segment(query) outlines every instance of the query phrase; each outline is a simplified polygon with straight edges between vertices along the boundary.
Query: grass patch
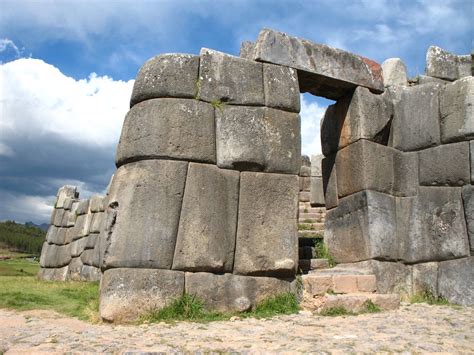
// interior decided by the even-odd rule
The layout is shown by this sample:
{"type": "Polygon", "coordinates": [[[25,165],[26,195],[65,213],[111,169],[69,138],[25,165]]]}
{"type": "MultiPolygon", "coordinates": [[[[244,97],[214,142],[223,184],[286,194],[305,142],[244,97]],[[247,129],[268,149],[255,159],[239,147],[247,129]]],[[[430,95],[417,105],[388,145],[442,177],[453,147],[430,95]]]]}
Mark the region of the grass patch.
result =
{"type": "Polygon", "coordinates": [[[333,307],[326,309],[322,310],[320,313],[320,315],[325,316],[332,316],[330,317],[340,316],[355,315],[355,313],[348,311],[345,307],[339,306],[341,307],[333,307]]]}
{"type": "Polygon", "coordinates": [[[298,224],[298,230],[311,230],[312,228],[312,226],[307,224],[298,224]]]}
{"type": "Polygon", "coordinates": [[[441,297],[436,297],[438,296],[433,295],[433,293],[429,291],[422,291],[422,292],[415,294],[410,297],[410,303],[426,303],[430,305],[450,305],[449,301],[441,297]]]}
{"type": "Polygon", "coordinates": [[[27,310],[38,309],[53,310],[66,315],[76,317],[83,320],[94,321],[98,319],[99,292],[98,287],[98,283],[86,282],[60,282],[40,281],[32,276],[0,276],[0,282],[2,286],[0,289],[0,308],[5,308],[19,310],[27,310]]]}
{"type": "Polygon", "coordinates": [[[362,312],[360,313],[380,313],[382,310],[378,305],[374,304],[371,300],[367,300],[364,304],[364,308],[362,312]]]}
{"type": "Polygon", "coordinates": [[[226,104],[219,100],[215,100],[211,102],[211,105],[216,109],[220,110],[222,112],[225,105],[226,104]]]}
{"type": "Polygon", "coordinates": [[[159,310],[153,311],[141,317],[139,322],[159,322],[163,321],[168,322],[181,321],[204,322],[227,320],[234,316],[245,318],[251,317],[258,318],[266,318],[278,315],[295,313],[300,309],[295,295],[291,293],[285,293],[267,299],[257,304],[254,310],[240,313],[224,313],[206,310],[202,301],[192,295],[186,294],[175,300],[169,305],[159,310]]]}
{"type": "Polygon", "coordinates": [[[0,263],[0,276],[36,276],[39,270],[39,265],[38,261],[37,261],[32,258],[11,258],[13,259],[1,260],[0,263]]]}
{"type": "Polygon", "coordinates": [[[333,267],[337,264],[336,263],[334,259],[331,254],[330,254],[326,244],[322,241],[319,241],[315,243],[315,256],[316,258],[320,258],[327,259],[328,261],[329,267],[333,267]]]}

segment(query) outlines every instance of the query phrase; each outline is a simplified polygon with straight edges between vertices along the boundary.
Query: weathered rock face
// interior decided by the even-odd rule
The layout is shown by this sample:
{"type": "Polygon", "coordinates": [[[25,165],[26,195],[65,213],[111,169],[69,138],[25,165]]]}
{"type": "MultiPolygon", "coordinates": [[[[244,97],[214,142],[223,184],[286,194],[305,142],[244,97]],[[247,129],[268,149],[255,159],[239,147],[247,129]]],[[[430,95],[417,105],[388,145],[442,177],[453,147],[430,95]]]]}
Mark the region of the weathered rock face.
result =
{"type": "Polygon", "coordinates": [[[338,99],[357,86],[367,87],[375,92],[383,92],[383,86],[382,71],[380,65],[368,59],[341,50],[299,39],[280,32],[264,29],[260,33],[255,46],[254,59],[259,61],[272,63],[297,69],[301,92],[309,92],[315,95],[322,96],[332,99],[338,99]]]}
{"type": "Polygon", "coordinates": [[[471,62],[470,56],[458,56],[442,49],[436,46],[431,46],[428,50],[426,58],[426,74],[432,77],[453,81],[463,77],[473,75],[469,69],[471,62]]]}
{"type": "Polygon", "coordinates": [[[468,185],[463,187],[462,191],[462,195],[464,207],[464,211],[469,239],[469,243],[471,252],[471,255],[474,255],[474,185],[468,185]]]}
{"type": "Polygon", "coordinates": [[[439,295],[445,298],[450,302],[468,306],[474,305],[474,257],[468,257],[468,258],[446,261],[439,263],[439,272],[438,281],[439,295]]]}
{"type": "Polygon", "coordinates": [[[385,87],[396,86],[408,86],[407,75],[407,69],[405,65],[400,58],[391,58],[386,60],[382,63],[382,67],[384,84],[385,87]]]}

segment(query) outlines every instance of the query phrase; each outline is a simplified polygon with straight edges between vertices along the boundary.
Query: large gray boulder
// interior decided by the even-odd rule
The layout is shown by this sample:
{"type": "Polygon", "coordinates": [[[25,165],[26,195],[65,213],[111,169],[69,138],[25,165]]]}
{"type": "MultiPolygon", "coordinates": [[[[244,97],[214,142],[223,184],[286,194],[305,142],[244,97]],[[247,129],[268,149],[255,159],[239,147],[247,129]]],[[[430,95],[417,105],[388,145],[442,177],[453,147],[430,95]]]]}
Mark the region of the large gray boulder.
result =
{"type": "Polygon", "coordinates": [[[322,165],[323,185],[323,189],[325,204],[326,209],[337,207],[338,203],[337,179],[336,170],[336,155],[334,154],[323,159],[321,163],[322,165]]]}
{"type": "Polygon", "coordinates": [[[298,175],[289,175],[241,172],[239,210],[234,268],[234,274],[249,275],[282,276],[294,276],[298,263],[297,226],[298,198],[298,175]]]}
{"type": "Polygon", "coordinates": [[[474,257],[468,257],[468,258],[446,261],[439,263],[438,287],[440,296],[445,298],[450,302],[467,306],[474,306],[474,257]]]}
{"type": "Polygon", "coordinates": [[[105,220],[106,216],[105,212],[96,212],[98,213],[93,213],[92,218],[92,219],[89,230],[90,233],[100,233],[101,229],[102,227],[103,229],[103,224],[105,220]]]}
{"type": "Polygon", "coordinates": [[[419,179],[420,185],[435,186],[462,186],[470,183],[470,155],[468,142],[459,142],[426,149],[419,152],[419,179]]]}
{"type": "Polygon", "coordinates": [[[237,223],[237,215],[239,196],[239,171],[219,169],[216,165],[210,165],[194,163],[189,163],[188,171],[173,263],[173,270],[221,272],[232,272],[237,223]]]}
{"type": "Polygon", "coordinates": [[[470,76],[456,81],[453,83],[446,85],[440,93],[441,136],[442,143],[464,140],[474,139],[474,77],[470,76]]]}
{"type": "Polygon", "coordinates": [[[315,95],[326,97],[330,99],[338,99],[357,86],[364,86],[376,92],[383,92],[383,85],[382,70],[380,65],[369,59],[338,49],[289,36],[287,34],[264,28],[260,33],[255,45],[254,59],[260,61],[291,67],[298,70],[299,85],[302,92],[309,92],[315,95]]]}
{"type": "Polygon", "coordinates": [[[90,199],[90,210],[92,213],[103,212],[105,211],[106,199],[105,197],[96,195],[93,195],[90,199]]]}
{"type": "Polygon", "coordinates": [[[301,150],[300,133],[300,118],[298,114],[264,107],[234,106],[227,105],[216,110],[216,133],[217,165],[222,168],[251,171],[279,172],[283,173],[298,174],[300,169],[301,150]]]}
{"type": "Polygon", "coordinates": [[[179,161],[147,160],[124,165],[117,170],[110,190],[107,227],[107,241],[103,269],[122,267],[141,268],[154,268],[171,269],[174,252],[188,163],[179,161]]]}
{"type": "Polygon", "coordinates": [[[38,278],[42,280],[53,281],[66,281],[68,276],[69,266],[70,265],[66,265],[66,266],[59,268],[41,268],[38,273],[38,278]]]}
{"type": "Polygon", "coordinates": [[[398,256],[397,224],[395,212],[396,208],[395,197],[374,191],[365,190],[339,200],[338,207],[327,211],[325,219],[325,230],[324,237],[331,254],[337,263],[348,263],[371,259],[397,260],[398,256]]]}
{"type": "Polygon", "coordinates": [[[77,207],[76,206],[75,212],[77,216],[87,214],[90,212],[90,200],[88,199],[84,199],[86,200],[80,200],[77,207]]]}
{"type": "Polygon", "coordinates": [[[149,59],[140,69],[135,81],[130,102],[130,107],[142,101],[155,98],[171,97],[176,98],[193,98],[197,95],[198,83],[199,57],[188,54],[162,54],[149,59]]]}
{"type": "Polygon", "coordinates": [[[101,270],[99,268],[89,265],[83,265],[80,275],[81,280],[89,281],[94,282],[100,281],[102,276],[101,270]]]}
{"type": "Polygon", "coordinates": [[[217,105],[224,103],[244,105],[256,105],[261,106],[265,105],[263,85],[263,75],[262,64],[254,61],[232,56],[224,53],[205,48],[200,51],[199,87],[198,98],[201,100],[213,103],[217,105]]]}
{"type": "Polygon", "coordinates": [[[446,80],[454,81],[463,77],[472,75],[470,68],[471,60],[470,56],[458,56],[439,47],[435,46],[430,46],[427,52],[426,59],[426,75],[446,80]]]}
{"type": "Polygon", "coordinates": [[[216,163],[215,152],[215,133],[214,110],[212,105],[197,100],[164,98],[166,99],[154,99],[145,101],[132,107],[125,119],[117,149],[116,163],[118,167],[128,162],[136,160],[163,158],[180,159],[216,163]]]}
{"type": "Polygon", "coordinates": [[[328,107],[321,123],[321,141],[323,154],[327,156],[361,139],[365,139],[384,144],[388,141],[389,135],[390,124],[393,114],[393,107],[389,93],[378,95],[371,93],[367,88],[357,87],[354,92],[349,94],[337,101],[337,103],[328,107]]]}
{"type": "Polygon", "coordinates": [[[277,295],[290,292],[290,288],[291,282],[274,278],[266,277],[255,277],[226,274],[220,275],[198,272],[200,273],[185,273],[185,292],[202,300],[206,309],[224,312],[241,312],[250,310],[255,308],[258,303],[264,300],[277,295]]]}
{"type": "Polygon", "coordinates": [[[74,258],[78,258],[83,252],[86,247],[87,242],[90,237],[83,237],[72,242],[71,245],[71,256],[74,258]]]}
{"type": "Polygon", "coordinates": [[[72,241],[72,237],[70,233],[67,233],[67,229],[65,228],[57,227],[53,225],[51,225],[48,230],[46,236],[46,241],[50,244],[63,245],[68,244],[72,241]]]}
{"type": "Polygon", "coordinates": [[[430,262],[424,263],[416,264],[412,266],[413,276],[413,294],[419,294],[428,293],[436,297],[438,296],[438,262],[430,262]]]}
{"type": "Polygon", "coordinates": [[[300,111],[300,95],[297,72],[295,69],[289,67],[264,63],[263,66],[263,78],[265,98],[265,106],[289,111],[299,113],[300,111]]]}
{"type": "Polygon", "coordinates": [[[409,263],[418,263],[422,262],[446,260],[463,257],[469,255],[469,245],[460,188],[452,187],[420,187],[418,197],[398,198],[396,213],[400,251],[399,259],[409,263]]]}
{"type": "Polygon", "coordinates": [[[70,263],[71,259],[71,244],[65,245],[61,245],[49,244],[45,242],[43,245],[40,258],[40,266],[43,268],[58,268],[66,266],[70,263]]]}
{"type": "Polygon", "coordinates": [[[438,98],[441,85],[433,83],[428,84],[397,89],[400,100],[394,100],[394,115],[392,123],[390,138],[390,145],[398,150],[407,151],[411,151],[441,144],[440,143],[439,102],[438,98]]]}
{"type": "Polygon", "coordinates": [[[80,281],[81,279],[81,271],[83,267],[83,265],[82,261],[80,257],[73,257],[69,265],[67,279],[69,280],[76,281],[80,281]]]}
{"type": "Polygon", "coordinates": [[[471,184],[474,184],[474,140],[472,141],[470,141],[470,170],[471,180],[471,184]]]}
{"type": "Polygon", "coordinates": [[[67,198],[77,198],[79,195],[76,187],[65,185],[60,188],[57,193],[57,198],[55,206],[55,208],[59,209],[60,208],[64,208],[64,204],[67,198]]]}
{"type": "Polygon", "coordinates": [[[113,322],[127,322],[135,320],[141,315],[151,311],[160,309],[169,304],[174,300],[182,296],[184,292],[184,272],[168,270],[140,269],[119,268],[105,271],[102,278],[100,292],[100,305],[99,309],[102,319],[113,322]]]}
{"type": "Polygon", "coordinates": [[[314,207],[323,206],[325,206],[325,199],[323,185],[323,178],[321,177],[313,177],[315,176],[311,177],[310,198],[310,205],[314,207]]]}
{"type": "Polygon", "coordinates": [[[406,66],[400,58],[389,58],[382,63],[383,79],[385,87],[394,86],[408,86],[407,74],[407,70],[406,66]]]}
{"type": "Polygon", "coordinates": [[[462,192],[463,203],[464,209],[464,213],[466,221],[470,247],[471,255],[474,255],[474,185],[467,185],[463,187],[462,192]]]}

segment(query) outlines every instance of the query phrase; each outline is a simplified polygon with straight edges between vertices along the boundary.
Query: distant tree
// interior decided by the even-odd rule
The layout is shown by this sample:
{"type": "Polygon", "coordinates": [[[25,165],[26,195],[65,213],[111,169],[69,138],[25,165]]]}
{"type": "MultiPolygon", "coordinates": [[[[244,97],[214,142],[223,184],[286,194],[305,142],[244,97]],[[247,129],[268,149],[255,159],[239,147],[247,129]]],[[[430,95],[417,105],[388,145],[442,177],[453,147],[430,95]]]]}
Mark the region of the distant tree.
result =
{"type": "Polygon", "coordinates": [[[7,221],[5,222],[0,222],[0,243],[13,250],[32,254],[39,255],[45,238],[46,232],[37,227],[15,223],[14,221],[7,221]]]}

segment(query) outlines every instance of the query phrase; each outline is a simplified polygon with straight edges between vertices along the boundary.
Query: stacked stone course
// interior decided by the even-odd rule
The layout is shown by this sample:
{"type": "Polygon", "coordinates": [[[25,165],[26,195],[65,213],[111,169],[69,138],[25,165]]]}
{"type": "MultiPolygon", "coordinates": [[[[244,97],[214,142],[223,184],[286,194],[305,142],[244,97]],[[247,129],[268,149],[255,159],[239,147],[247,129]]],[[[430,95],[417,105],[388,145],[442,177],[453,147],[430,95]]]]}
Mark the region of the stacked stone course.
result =
{"type": "Polygon", "coordinates": [[[93,254],[100,249],[97,242],[105,219],[104,207],[106,203],[105,198],[98,196],[92,196],[91,199],[79,200],[79,193],[75,187],[63,186],[58,190],[56,202],[52,214],[51,221],[42,250],[40,261],[40,269],[38,277],[44,280],[64,281],[69,280],[94,281],[100,280],[101,274],[99,267],[99,256],[93,254]]]}

